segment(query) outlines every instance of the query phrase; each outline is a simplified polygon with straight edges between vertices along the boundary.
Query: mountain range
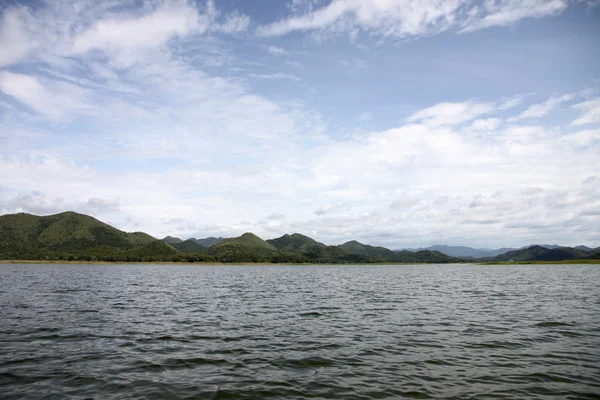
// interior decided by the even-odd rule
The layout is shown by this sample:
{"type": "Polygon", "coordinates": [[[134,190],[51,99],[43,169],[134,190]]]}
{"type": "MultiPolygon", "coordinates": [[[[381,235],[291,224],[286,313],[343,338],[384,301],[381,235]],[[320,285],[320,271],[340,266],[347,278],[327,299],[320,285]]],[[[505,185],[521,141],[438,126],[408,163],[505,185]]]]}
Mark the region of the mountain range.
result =
{"type": "Polygon", "coordinates": [[[186,240],[170,236],[159,240],[143,232],[128,233],[115,228],[90,216],[73,212],[66,212],[55,215],[42,216],[20,213],[0,216],[0,259],[29,260],[142,261],[266,262],[285,263],[438,263],[477,261],[555,261],[577,259],[600,259],[600,249],[581,246],[574,248],[555,245],[535,246],[518,249],[499,249],[493,250],[477,249],[461,246],[446,246],[438,245],[423,249],[393,251],[384,247],[367,245],[354,240],[339,245],[326,245],[299,233],[287,234],[275,239],[264,240],[249,232],[234,238],[211,237],[200,239],[191,238],[186,240]]]}
{"type": "MultiPolygon", "coordinates": [[[[453,257],[466,258],[484,258],[495,257],[508,252],[525,249],[535,246],[539,246],[546,249],[554,249],[563,247],[565,246],[544,244],[540,245],[533,244],[517,248],[511,248],[505,247],[496,249],[476,248],[461,246],[439,245],[437,244],[429,247],[413,249],[405,249],[411,251],[429,250],[438,251],[453,257]]],[[[587,246],[580,245],[573,248],[585,251],[590,251],[594,249],[587,246]]]]}

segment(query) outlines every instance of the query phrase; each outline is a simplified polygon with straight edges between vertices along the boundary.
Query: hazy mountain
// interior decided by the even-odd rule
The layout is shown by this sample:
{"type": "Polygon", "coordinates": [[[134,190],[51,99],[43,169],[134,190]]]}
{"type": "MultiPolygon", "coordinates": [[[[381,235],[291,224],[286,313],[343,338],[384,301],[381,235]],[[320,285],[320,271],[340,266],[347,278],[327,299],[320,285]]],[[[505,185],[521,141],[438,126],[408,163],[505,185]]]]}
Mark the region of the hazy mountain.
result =
{"type": "Polygon", "coordinates": [[[437,244],[429,247],[413,249],[404,249],[406,250],[415,252],[425,250],[437,251],[452,257],[457,257],[466,258],[470,257],[475,258],[491,257],[510,251],[517,249],[511,248],[490,249],[480,248],[474,248],[466,246],[439,245],[437,244]]]}
{"type": "Polygon", "coordinates": [[[578,245],[580,246],[576,246],[573,248],[580,250],[586,251],[590,251],[594,250],[594,249],[584,245],[578,245]]]}
{"type": "MultiPolygon", "coordinates": [[[[509,248],[505,247],[496,249],[474,248],[466,246],[436,245],[438,244],[426,248],[410,249],[405,249],[410,251],[431,250],[441,252],[449,256],[463,258],[486,258],[493,257],[512,251],[520,250],[529,248],[533,246],[537,246],[549,249],[555,249],[565,247],[558,245],[550,245],[546,244],[538,245],[533,244],[517,248],[509,248]]],[[[577,249],[584,250],[592,250],[584,246],[578,246],[577,249]]]]}

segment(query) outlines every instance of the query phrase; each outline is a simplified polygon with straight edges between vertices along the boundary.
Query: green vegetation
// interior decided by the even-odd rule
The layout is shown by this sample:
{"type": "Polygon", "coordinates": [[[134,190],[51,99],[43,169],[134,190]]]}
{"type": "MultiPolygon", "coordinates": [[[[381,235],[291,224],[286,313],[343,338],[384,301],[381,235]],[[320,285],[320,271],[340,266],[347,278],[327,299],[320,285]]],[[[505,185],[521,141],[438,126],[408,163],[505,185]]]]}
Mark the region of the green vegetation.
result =
{"type": "MultiPolygon", "coordinates": [[[[304,235],[296,233],[265,241],[250,232],[234,238],[181,239],[168,236],[162,240],[158,240],[142,232],[127,233],[110,226],[92,217],[71,212],[47,216],[37,216],[24,213],[0,216],[0,260],[47,260],[133,262],[212,262],[239,263],[256,262],[279,263],[320,263],[343,264],[372,263],[441,263],[473,261],[451,257],[438,251],[429,250],[411,251],[393,251],[387,248],[367,245],[356,241],[350,241],[338,246],[326,245],[304,235]]],[[[600,249],[579,249],[561,247],[550,249],[538,246],[506,253],[496,257],[480,260],[484,261],[505,263],[509,261],[528,262],[535,260],[542,262],[569,260],[574,263],[600,262],[600,249]],[[582,259],[596,259],[591,261],[582,259]]]]}
{"type": "Polygon", "coordinates": [[[121,231],[88,216],[71,212],[67,212],[59,214],[41,217],[24,213],[0,216],[0,258],[7,259],[42,259],[46,258],[55,259],[96,259],[105,255],[114,255],[123,254],[128,250],[157,241],[152,237],[142,232],[130,233],[121,231]]]}
{"type": "Polygon", "coordinates": [[[485,260],[488,261],[497,261],[501,262],[512,261],[516,262],[537,261],[559,261],[581,259],[590,259],[597,258],[600,254],[594,249],[588,251],[575,248],[567,247],[547,248],[535,245],[524,249],[510,251],[492,258],[485,260]]]}
{"type": "Polygon", "coordinates": [[[195,241],[193,239],[189,239],[187,240],[175,243],[170,243],[171,246],[181,252],[188,253],[197,253],[205,251],[205,247],[200,245],[195,241]]]}

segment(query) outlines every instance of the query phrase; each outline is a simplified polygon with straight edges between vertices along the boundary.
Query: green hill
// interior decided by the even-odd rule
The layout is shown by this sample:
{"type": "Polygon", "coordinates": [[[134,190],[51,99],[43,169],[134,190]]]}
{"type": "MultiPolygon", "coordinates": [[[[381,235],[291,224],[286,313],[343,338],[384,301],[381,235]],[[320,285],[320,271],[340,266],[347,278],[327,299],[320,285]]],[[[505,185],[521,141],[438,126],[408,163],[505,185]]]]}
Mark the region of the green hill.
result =
{"type": "Polygon", "coordinates": [[[352,263],[373,262],[374,260],[368,256],[355,254],[345,250],[339,246],[328,246],[309,237],[298,233],[291,234],[293,235],[286,234],[278,238],[267,240],[267,242],[274,246],[284,254],[299,254],[303,262],[320,263],[352,263]]]}
{"type": "Polygon", "coordinates": [[[177,237],[168,236],[164,237],[166,238],[160,239],[164,242],[172,245],[173,244],[179,243],[183,242],[183,240],[177,237]]]}
{"type": "Polygon", "coordinates": [[[0,258],[8,259],[12,258],[19,259],[31,258],[36,259],[45,256],[55,256],[61,254],[91,254],[111,252],[115,253],[142,246],[156,240],[156,239],[142,232],[131,233],[123,232],[92,217],[72,212],[65,212],[59,214],[47,216],[37,216],[23,213],[0,216],[0,258]]]}
{"type": "Polygon", "coordinates": [[[371,257],[378,259],[383,259],[392,260],[396,258],[397,253],[387,248],[376,246],[366,245],[354,240],[345,243],[339,246],[341,248],[345,250],[353,253],[357,253],[364,254],[371,257]]]}
{"type": "Polygon", "coordinates": [[[199,244],[193,239],[189,239],[187,240],[170,244],[172,247],[182,252],[189,253],[200,253],[205,251],[206,247],[199,244]]]}
{"type": "Polygon", "coordinates": [[[508,252],[497,256],[490,260],[494,261],[561,261],[566,260],[591,258],[593,253],[588,251],[567,247],[560,247],[551,249],[536,245],[526,248],[508,252]]]}
{"type": "Polygon", "coordinates": [[[180,252],[168,244],[160,240],[156,240],[152,242],[136,248],[126,251],[121,255],[126,259],[123,261],[170,261],[173,257],[177,256],[180,252]]]}
{"type": "Polygon", "coordinates": [[[203,247],[209,247],[223,240],[223,238],[219,237],[220,238],[212,237],[206,237],[208,238],[198,239],[191,239],[194,241],[198,244],[203,247]]]}
{"type": "Polygon", "coordinates": [[[325,245],[316,241],[310,237],[297,233],[291,234],[293,235],[286,234],[280,237],[281,238],[271,239],[265,241],[280,250],[287,251],[304,251],[314,246],[324,247],[325,245]]]}
{"type": "MultiPolygon", "coordinates": [[[[338,246],[326,245],[300,233],[288,234],[266,241],[251,233],[245,233],[238,237],[224,239],[220,238],[190,239],[184,241],[169,236],[160,241],[143,232],[127,233],[89,216],[72,212],[65,212],[56,215],[40,216],[23,213],[0,216],[0,259],[115,261],[189,261],[304,263],[367,263],[386,262],[409,263],[445,263],[462,261],[435,250],[405,251],[393,251],[384,247],[372,246],[352,240],[338,246]]],[[[481,259],[478,261],[556,261],[600,258],[600,249],[575,248],[551,246],[530,246],[530,247],[508,252],[492,258],[481,259]]]]}
{"type": "Polygon", "coordinates": [[[228,238],[224,239],[219,242],[212,245],[211,248],[216,249],[220,248],[233,247],[239,247],[243,246],[247,247],[264,249],[270,251],[276,251],[277,249],[273,246],[257,236],[252,233],[248,232],[238,237],[232,238],[228,238]]]}
{"type": "Polygon", "coordinates": [[[252,233],[245,233],[239,237],[224,239],[214,244],[207,249],[207,253],[215,257],[218,261],[227,262],[270,262],[275,260],[278,254],[278,250],[273,246],[252,233]]]}

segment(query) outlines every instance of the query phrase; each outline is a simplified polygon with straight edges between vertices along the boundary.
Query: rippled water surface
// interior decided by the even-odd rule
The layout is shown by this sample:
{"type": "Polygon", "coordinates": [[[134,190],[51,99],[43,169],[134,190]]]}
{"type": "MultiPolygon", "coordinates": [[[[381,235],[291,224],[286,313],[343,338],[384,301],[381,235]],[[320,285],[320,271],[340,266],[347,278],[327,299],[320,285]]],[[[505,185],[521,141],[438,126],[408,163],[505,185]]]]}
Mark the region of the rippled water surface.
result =
{"type": "Polygon", "coordinates": [[[0,399],[45,398],[143,399],[332,398],[354,399],[389,398],[600,398],[600,265],[539,265],[505,266],[447,265],[394,266],[257,266],[141,265],[8,265],[0,265],[0,399]]]}

